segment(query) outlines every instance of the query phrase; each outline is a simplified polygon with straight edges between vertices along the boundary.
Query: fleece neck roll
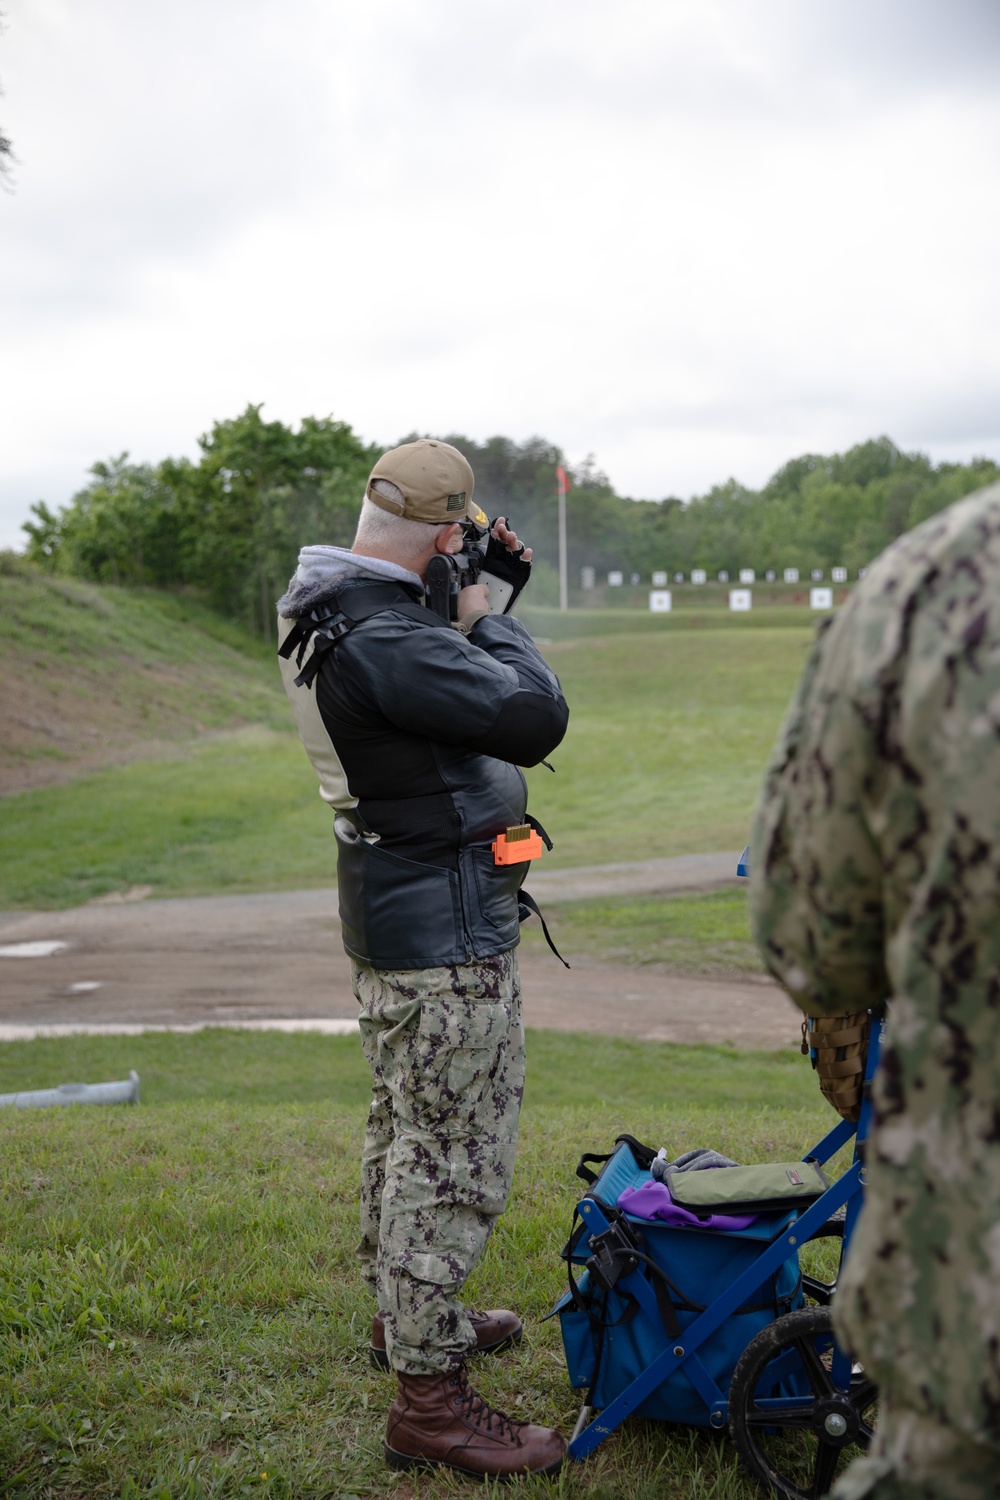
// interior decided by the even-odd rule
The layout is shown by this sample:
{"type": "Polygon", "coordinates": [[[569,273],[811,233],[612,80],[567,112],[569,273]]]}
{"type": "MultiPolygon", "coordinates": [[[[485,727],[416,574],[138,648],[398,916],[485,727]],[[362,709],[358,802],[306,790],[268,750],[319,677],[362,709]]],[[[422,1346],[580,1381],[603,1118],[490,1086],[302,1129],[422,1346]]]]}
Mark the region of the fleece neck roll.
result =
{"type": "Polygon", "coordinates": [[[364,581],[393,581],[402,582],[423,590],[423,582],[419,575],[392,562],[356,554],[347,549],[329,545],[315,545],[302,548],[299,554],[298,565],[286,592],[276,605],[281,618],[296,618],[323,603],[347,582],[364,581]]]}

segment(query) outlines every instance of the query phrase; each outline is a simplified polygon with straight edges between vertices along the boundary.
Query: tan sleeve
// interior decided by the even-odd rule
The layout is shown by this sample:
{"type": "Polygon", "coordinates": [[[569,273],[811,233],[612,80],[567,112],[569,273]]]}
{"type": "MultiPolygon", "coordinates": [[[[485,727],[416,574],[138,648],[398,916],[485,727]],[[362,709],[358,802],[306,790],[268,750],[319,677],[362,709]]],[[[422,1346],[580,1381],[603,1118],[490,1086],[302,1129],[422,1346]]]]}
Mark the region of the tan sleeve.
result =
{"type": "Polygon", "coordinates": [[[482,619],[487,618],[490,612],[487,608],[467,615],[461,620],[452,622],[452,627],[464,635],[468,635],[475,625],[479,623],[482,619]]]}
{"type": "MultiPolygon", "coordinates": [[[[317,704],[315,687],[296,687],[294,680],[301,669],[294,657],[288,660],[278,657],[282,679],[301,740],[319,781],[319,796],[336,809],[348,809],[357,806],[357,799],[351,794],[344,771],[323,721],[317,704]]],[[[295,624],[294,620],[285,619],[278,616],[278,645],[282,645],[295,624]]],[[[303,656],[303,665],[307,662],[314,648],[314,641],[310,638],[303,656]]]]}

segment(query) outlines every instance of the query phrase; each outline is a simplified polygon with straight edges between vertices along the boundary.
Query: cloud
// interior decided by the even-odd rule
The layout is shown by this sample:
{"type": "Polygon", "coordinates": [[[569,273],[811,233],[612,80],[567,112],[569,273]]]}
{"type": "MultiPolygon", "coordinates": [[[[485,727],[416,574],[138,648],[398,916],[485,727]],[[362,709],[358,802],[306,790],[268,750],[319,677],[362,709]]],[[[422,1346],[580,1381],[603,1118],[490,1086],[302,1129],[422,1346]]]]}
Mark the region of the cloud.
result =
{"type": "Polygon", "coordinates": [[[146,10],[119,0],[39,0],[16,11],[10,1],[3,119],[21,159],[16,197],[0,199],[0,405],[5,423],[0,542],[13,540],[31,499],[66,500],[96,458],[126,449],[145,460],[194,449],[198,433],[253,400],[284,420],[333,412],[373,442],[410,430],[547,435],[577,459],[592,450],[620,490],[647,495],[701,491],[730,472],[757,483],[797,450],[831,450],[885,430],[907,446],[999,443],[996,161],[1000,158],[998,7],[958,0],[945,9],[927,0],[677,0],[665,6],[625,0],[613,10],[595,0],[368,0],[291,0],[278,11],[258,0],[146,10]]]}

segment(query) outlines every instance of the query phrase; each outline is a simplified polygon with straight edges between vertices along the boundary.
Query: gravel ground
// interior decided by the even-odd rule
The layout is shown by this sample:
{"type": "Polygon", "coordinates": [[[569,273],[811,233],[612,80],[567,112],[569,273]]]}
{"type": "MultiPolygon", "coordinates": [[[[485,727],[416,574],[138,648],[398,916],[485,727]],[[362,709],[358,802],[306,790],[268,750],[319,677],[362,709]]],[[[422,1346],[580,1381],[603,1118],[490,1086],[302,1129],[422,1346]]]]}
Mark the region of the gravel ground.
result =
{"type": "MultiPolygon", "coordinates": [[[[0,1036],[25,1035],[30,1028],[232,1025],[353,1020],[357,1013],[337,920],[335,890],[324,890],[166,900],[125,899],[56,912],[0,913],[0,1036]],[[44,956],[16,956],[23,944],[63,945],[44,956]]],[[[768,979],[722,980],[570,958],[570,971],[549,954],[522,954],[525,1017],[527,1025],[678,1042],[729,1042],[740,1048],[774,1049],[798,1044],[801,1016],[779,987],[768,979]]],[[[667,894],[716,888],[734,880],[735,854],[727,853],[541,873],[530,882],[543,907],[564,900],[650,891],[667,894]]]]}

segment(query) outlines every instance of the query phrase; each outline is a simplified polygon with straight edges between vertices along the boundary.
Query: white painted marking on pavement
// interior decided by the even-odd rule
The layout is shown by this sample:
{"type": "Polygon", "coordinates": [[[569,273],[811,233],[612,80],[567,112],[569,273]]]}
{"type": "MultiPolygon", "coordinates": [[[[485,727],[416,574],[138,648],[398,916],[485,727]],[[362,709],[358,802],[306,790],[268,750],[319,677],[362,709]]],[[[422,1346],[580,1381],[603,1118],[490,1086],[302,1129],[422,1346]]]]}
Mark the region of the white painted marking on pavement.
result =
{"type": "Polygon", "coordinates": [[[48,957],[68,950],[69,944],[63,941],[49,940],[42,940],[4,945],[0,945],[0,957],[11,958],[39,958],[48,957]]]}
{"type": "Polygon", "coordinates": [[[80,1036],[137,1036],[149,1033],[193,1034],[208,1029],[318,1033],[326,1035],[353,1035],[359,1032],[358,1021],[344,1018],[305,1018],[171,1024],[108,1023],[104,1024],[67,1023],[37,1024],[0,1024],[0,1042],[80,1036]]]}

